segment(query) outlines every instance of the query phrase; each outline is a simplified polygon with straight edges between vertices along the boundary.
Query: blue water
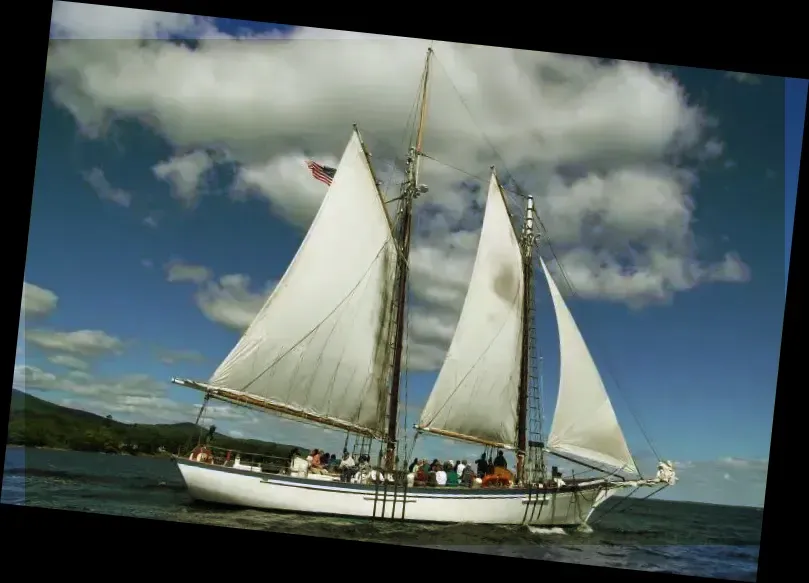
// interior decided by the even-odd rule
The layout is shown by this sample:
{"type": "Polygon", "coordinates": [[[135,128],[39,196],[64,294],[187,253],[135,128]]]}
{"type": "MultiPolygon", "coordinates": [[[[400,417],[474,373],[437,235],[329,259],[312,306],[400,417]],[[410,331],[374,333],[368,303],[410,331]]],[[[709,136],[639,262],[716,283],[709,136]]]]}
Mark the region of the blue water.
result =
{"type": "Polygon", "coordinates": [[[467,525],[430,525],[288,515],[262,511],[214,508],[193,503],[185,492],[180,475],[170,460],[166,459],[7,447],[0,501],[7,503],[281,532],[443,548],[491,554],[747,581],[756,579],[762,513],[757,509],[649,500],[624,503],[613,511],[609,510],[621,499],[611,499],[594,513],[591,531],[467,525]]]}

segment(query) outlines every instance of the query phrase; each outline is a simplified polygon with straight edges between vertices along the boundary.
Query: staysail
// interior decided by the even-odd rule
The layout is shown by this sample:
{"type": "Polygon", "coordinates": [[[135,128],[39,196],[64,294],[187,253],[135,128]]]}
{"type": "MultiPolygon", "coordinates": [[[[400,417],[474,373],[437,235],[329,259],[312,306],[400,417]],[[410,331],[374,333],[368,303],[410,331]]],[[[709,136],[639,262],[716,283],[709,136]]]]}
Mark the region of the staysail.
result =
{"type": "Polygon", "coordinates": [[[280,412],[325,422],[378,436],[384,436],[387,401],[386,383],[389,366],[390,307],[395,273],[396,249],[389,219],[358,133],[354,131],[319,210],[297,254],[273,292],[237,344],[213,374],[209,382],[210,386],[257,397],[280,412]]]}
{"type": "Polygon", "coordinates": [[[454,336],[433,389],[421,415],[417,428],[423,431],[506,448],[514,448],[517,441],[517,409],[521,354],[523,285],[521,250],[509,216],[503,194],[493,172],[490,184],[476,259],[468,290],[454,336]]]}
{"type": "Polygon", "coordinates": [[[574,319],[541,257],[540,262],[548,284],[557,320],[560,350],[560,376],[557,402],[547,446],[550,451],[597,463],[626,472],[638,473],[636,467],[598,370],[574,319]]]}

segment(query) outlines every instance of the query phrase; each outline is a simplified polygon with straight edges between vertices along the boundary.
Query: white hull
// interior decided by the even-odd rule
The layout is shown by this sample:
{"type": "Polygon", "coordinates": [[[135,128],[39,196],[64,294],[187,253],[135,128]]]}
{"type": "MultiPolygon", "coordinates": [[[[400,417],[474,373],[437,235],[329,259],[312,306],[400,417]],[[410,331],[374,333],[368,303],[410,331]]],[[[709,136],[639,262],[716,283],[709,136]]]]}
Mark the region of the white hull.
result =
{"type": "Polygon", "coordinates": [[[401,487],[395,493],[392,486],[359,485],[240,470],[204,464],[178,458],[176,462],[192,498],[199,501],[260,509],[371,518],[382,518],[423,522],[496,524],[525,524],[535,526],[574,526],[586,523],[593,511],[616,491],[616,487],[602,480],[581,484],[574,490],[564,487],[558,490],[438,488],[409,488],[405,493],[401,487]]]}

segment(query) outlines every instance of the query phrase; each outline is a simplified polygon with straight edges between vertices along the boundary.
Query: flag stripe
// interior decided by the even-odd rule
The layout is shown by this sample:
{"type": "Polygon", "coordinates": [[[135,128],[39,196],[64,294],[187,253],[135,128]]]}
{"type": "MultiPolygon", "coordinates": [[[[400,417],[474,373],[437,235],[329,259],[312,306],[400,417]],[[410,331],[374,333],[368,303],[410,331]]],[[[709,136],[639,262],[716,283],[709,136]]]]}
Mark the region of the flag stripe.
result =
{"type": "Polygon", "coordinates": [[[307,165],[314,178],[330,186],[337,169],[326,166],[323,166],[311,160],[307,161],[307,165]]]}

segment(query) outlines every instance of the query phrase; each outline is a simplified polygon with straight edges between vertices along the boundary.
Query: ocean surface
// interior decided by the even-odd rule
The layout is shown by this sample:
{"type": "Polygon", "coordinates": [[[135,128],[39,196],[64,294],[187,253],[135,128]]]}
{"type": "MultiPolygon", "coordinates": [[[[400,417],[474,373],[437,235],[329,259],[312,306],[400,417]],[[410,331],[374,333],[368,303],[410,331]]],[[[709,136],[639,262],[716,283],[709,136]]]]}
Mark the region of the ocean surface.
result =
{"type": "Polygon", "coordinates": [[[169,459],[7,447],[0,501],[5,503],[245,528],[270,531],[412,545],[538,559],[755,582],[761,527],[762,513],[758,509],[651,500],[624,502],[614,497],[599,508],[591,519],[591,527],[581,530],[546,529],[465,525],[432,525],[370,522],[361,520],[299,516],[262,511],[214,508],[193,503],[186,493],[179,472],[169,459]]]}

